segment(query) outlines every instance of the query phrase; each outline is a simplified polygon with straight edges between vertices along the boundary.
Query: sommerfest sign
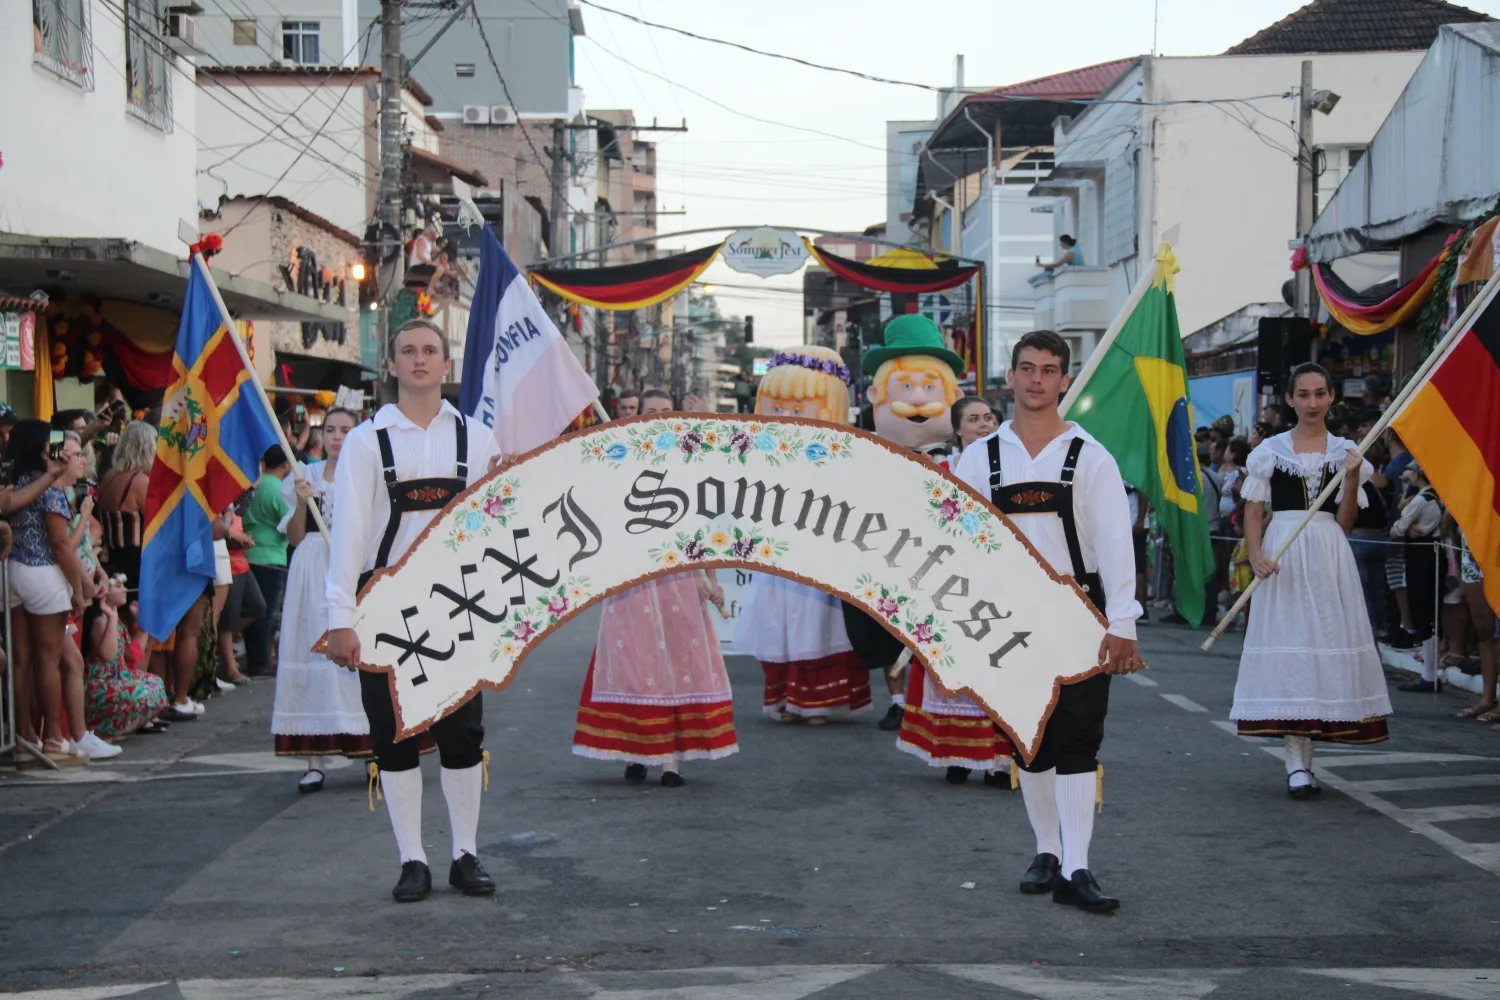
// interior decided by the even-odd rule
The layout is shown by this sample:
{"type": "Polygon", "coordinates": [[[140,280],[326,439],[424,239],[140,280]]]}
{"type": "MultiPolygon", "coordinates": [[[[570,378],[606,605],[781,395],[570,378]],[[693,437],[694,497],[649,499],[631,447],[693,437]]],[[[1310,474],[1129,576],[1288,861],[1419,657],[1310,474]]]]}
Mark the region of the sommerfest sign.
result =
{"type": "Polygon", "coordinates": [[[401,737],[421,731],[481,688],[502,689],[544,637],[602,598],[671,571],[737,567],[797,579],[860,605],[915,651],[944,691],[970,694],[1013,738],[1028,760],[1037,747],[1060,682],[1093,674],[1105,624],[1071,580],[1053,575],[1009,522],[983,498],[928,461],[859,430],[808,420],[671,414],[618,421],[555,441],[471,487],[441,514],[395,567],[378,573],[361,593],[356,620],[364,669],[389,673],[401,737]]]}

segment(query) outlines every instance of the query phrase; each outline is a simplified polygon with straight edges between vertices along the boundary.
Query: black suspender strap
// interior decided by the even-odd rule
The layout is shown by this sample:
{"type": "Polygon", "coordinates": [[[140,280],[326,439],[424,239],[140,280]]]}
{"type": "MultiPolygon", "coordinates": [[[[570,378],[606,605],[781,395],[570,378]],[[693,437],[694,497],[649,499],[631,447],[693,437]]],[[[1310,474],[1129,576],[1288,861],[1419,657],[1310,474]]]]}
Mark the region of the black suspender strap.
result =
{"type": "Polygon", "coordinates": [[[998,433],[987,438],[987,447],[990,471],[990,498],[997,508],[1005,509],[1001,506],[1001,490],[1003,486],[1003,473],[1000,454],[1000,442],[998,433]]]}
{"type": "Polygon", "coordinates": [[[377,552],[376,568],[386,567],[400,523],[402,509],[399,499],[399,483],[396,472],[392,445],[387,428],[379,428],[376,432],[383,468],[383,476],[389,499],[389,508],[388,521],[377,552]]]}
{"type": "Polygon", "coordinates": [[[1075,519],[1073,483],[1077,465],[1084,442],[1082,438],[1074,438],[1066,454],[1061,475],[1061,479],[1066,499],[1061,512],[1065,536],[1074,577],[1081,580],[1086,573],[1075,519]]]}
{"type": "Polygon", "coordinates": [[[467,454],[467,430],[466,421],[463,416],[456,416],[456,452],[457,466],[456,479],[466,485],[468,473],[467,454]]]}

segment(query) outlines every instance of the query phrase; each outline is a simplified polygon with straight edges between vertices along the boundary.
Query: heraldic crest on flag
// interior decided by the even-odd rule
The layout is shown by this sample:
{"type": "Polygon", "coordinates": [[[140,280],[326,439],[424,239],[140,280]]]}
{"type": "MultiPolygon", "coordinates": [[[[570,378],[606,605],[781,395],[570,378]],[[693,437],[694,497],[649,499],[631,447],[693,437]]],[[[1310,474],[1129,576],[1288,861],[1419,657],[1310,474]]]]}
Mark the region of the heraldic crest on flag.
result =
{"type": "Polygon", "coordinates": [[[201,265],[194,265],[179,327],[173,364],[176,377],[163,407],[156,458],[150,477],[143,542],[140,603],[142,627],[159,640],[170,634],[216,572],[211,521],[253,485],[259,477],[261,457],[278,439],[274,423],[253,384],[235,330],[225,322],[201,265]]]}

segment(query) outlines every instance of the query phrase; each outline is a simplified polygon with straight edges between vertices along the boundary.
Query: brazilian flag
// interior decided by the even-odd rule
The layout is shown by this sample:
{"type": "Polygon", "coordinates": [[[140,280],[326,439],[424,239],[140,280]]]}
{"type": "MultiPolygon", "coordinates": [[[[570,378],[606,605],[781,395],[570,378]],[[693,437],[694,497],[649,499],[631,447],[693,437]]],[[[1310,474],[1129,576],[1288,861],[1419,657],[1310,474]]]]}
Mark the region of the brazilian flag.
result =
{"type": "Polygon", "coordinates": [[[1100,442],[1116,460],[1123,477],[1148,499],[1172,547],[1176,604],[1180,614],[1196,626],[1204,619],[1205,588],[1215,569],[1206,515],[1182,345],[1173,291],[1177,263],[1165,244],[1155,259],[1153,277],[1087,382],[1074,392],[1066,415],[1100,442]]]}

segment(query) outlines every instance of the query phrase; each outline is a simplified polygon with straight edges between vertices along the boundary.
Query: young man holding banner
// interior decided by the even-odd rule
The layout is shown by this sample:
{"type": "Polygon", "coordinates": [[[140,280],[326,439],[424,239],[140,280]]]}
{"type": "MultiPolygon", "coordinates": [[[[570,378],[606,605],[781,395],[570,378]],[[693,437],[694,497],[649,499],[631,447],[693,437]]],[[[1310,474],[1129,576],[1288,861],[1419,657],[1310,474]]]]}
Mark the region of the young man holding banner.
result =
{"type": "MultiPolygon", "coordinates": [[[[497,443],[488,426],[461,414],[441,398],[441,388],[450,364],[447,336],[430,321],[418,319],[404,324],[391,337],[388,368],[398,384],[398,402],[383,406],[372,419],[348,433],[334,478],[339,512],[332,534],[328,576],[329,632],[326,651],[333,662],[355,669],[360,662],[360,642],[354,630],[357,594],[376,569],[394,565],[449,501],[498,465],[497,443]]],[[[361,671],[359,681],[382,786],[403,866],[392,896],[402,902],[422,900],[432,889],[421,833],[422,784],[418,736],[396,742],[396,721],[387,674],[361,671]]],[[[484,760],[482,698],[479,693],[430,727],[441,758],[442,787],[448,805],[453,847],[449,883],[466,895],[493,894],[496,885],[478,861],[476,842],[484,760]]]]}
{"type": "MultiPolygon", "coordinates": [[[[1069,348],[1062,338],[1048,330],[1025,334],[1015,345],[1008,380],[1015,393],[1015,419],[963,451],[954,473],[1003,511],[1055,572],[1072,576],[1110,625],[1098,652],[1102,672],[1062,685],[1035,757],[1021,768],[1020,783],[1037,843],[1037,854],[1019,886],[1027,894],[1053,893],[1053,900],[1103,914],[1118,909],[1119,901],[1103,894],[1089,867],[1088,855],[1097,793],[1098,754],[1108,707],[1110,675],[1142,670],[1134,624],[1143,611],[1135,598],[1135,568],[1128,503],[1117,463],[1089,434],[1061,417],[1057,403],[1068,386],[1069,348]]],[[[1094,665],[1078,664],[1079,675],[1094,665]]]]}

